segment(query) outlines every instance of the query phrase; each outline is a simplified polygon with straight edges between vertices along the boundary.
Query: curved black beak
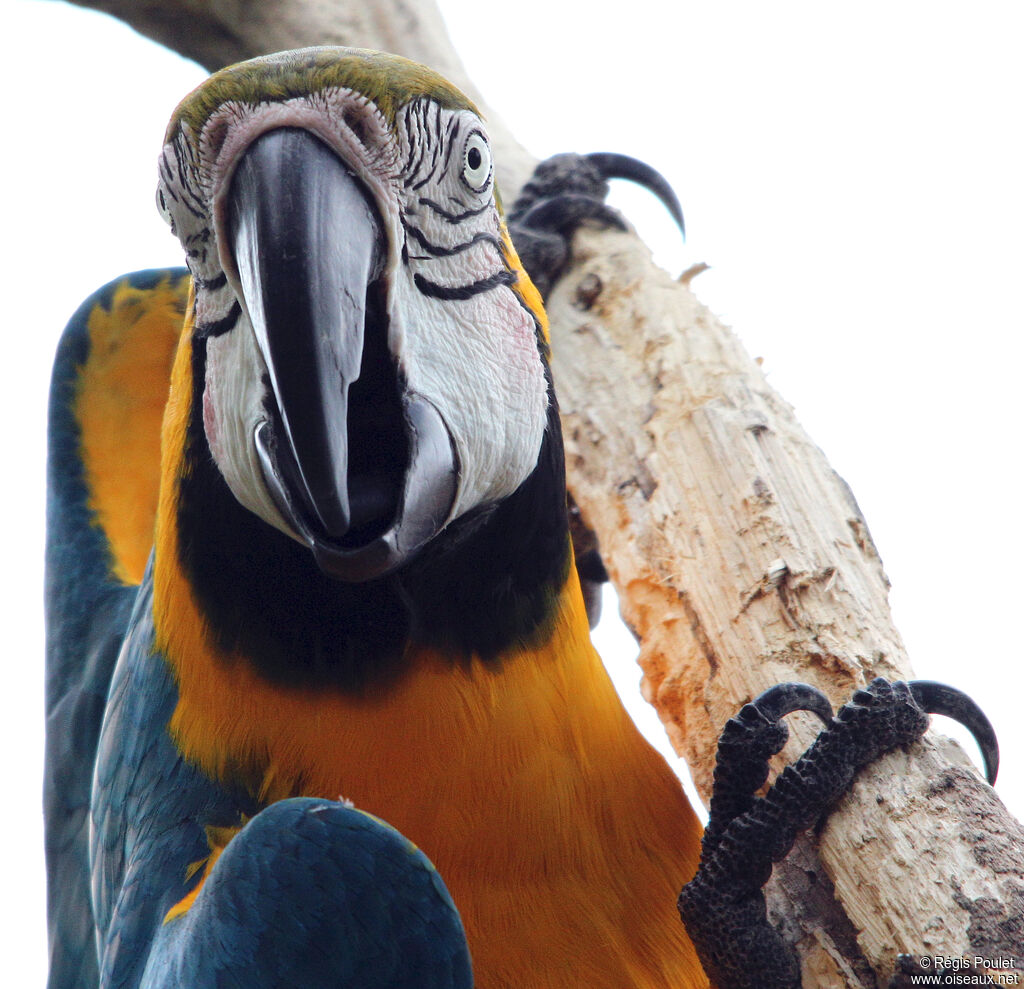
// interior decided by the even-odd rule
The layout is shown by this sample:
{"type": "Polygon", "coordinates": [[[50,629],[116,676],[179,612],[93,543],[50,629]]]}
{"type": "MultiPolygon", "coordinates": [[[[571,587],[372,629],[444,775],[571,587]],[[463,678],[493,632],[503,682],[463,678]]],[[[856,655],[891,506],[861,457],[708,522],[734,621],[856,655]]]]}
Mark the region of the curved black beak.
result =
{"type": "Polygon", "coordinates": [[[336,154],[310,132],[283,127],[260,136],[245,150],[234,171],[228,197],[228,234],[240,290],[267,370],[273,399],[267,418],[256,430],[256,444],[265,480],[286,521],[313,550],[322,569],[346,580],[364,580],[392,569],[442,527],[454,498],[456,472],[449,438],[437,412],[422,399],[404,392],[387,345],[388,323],[384,277],[387,247],[379,212],[369,193],[336,154]]]}

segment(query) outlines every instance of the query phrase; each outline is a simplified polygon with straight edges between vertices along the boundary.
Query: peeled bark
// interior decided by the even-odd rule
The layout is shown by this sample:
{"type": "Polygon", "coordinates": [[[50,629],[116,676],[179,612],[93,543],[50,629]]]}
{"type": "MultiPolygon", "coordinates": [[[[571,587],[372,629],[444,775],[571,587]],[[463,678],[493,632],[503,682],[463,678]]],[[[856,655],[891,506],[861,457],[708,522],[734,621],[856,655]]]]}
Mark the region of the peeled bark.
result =
{"type": "MultiPolygon", "coordinates": [[[[640,640],[645,696],[657,707],[677,751],[688,760],[701,792],[707,795],[718,731],[739,706],[776,681],[803,680],[822,688],[837,706],[875,674],[906,679],[913,674],[889,611],[887,579],[863,518],[850,492],[734,337],[688,290],[653,265],[644,247],[631,235],[582,231],[575,240],[575,265],[556,287],[549,305],[554,337],[554,373],[562,407],[571,492],[600,542],[627,620],[640,640]]],[[[954,743],[930,734],[923,743],[884,758],[865,771],[818,834],[804,837],[770,882],[770,911],[799,947],[806,987],[885,985],[898,953],[1013,960],[1024,969],[1024,834],[954,743]]],[[[426,2],[319,0],[159,0],[78,0],[81,5],[113,13],[141,32],[212,68],[268,51],[323,43],[382,48],[425,62],[475,96],[435,6],[426,2]]],[[[511,201],[533,164],[493,114],[487,113],[506,201],[511,201]]],[[[799,721],[785,756],[791,760],[811,739],[814,727],[799,721]]]]}

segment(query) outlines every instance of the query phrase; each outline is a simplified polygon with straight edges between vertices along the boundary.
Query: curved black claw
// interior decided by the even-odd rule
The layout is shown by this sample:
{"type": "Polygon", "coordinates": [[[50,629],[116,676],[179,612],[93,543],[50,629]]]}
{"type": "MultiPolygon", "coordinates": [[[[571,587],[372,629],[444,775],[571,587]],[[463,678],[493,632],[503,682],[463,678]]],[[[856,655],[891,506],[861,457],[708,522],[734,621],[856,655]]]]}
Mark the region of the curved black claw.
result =
{"type": "Polygon", "coordinates": [[[703,850],[706,855],[718,844],[725,830],[733,819],[749,810],[755,800],[755,792],[764,784],[769,772],[769,759],[780,751],[788,739],[788,730],[782,720],[785,716],[801,710],[815,714],[826,726],[831,722],[833,711],[827,697],[816,688],[805,683],[794,682],[775,685],[741,708],[738,714],[725,724],[719,740],[708,824],[703,835],[703,850]]]}
{"type": "Polygon", "coordinates": [[[605,151],[585,155],[566,153],[553,156],[540,163],[514,203],[507,219],[509,230],[521,260],[544,299],[569,261],[569,243],[574,232],[586,222],[623,229],[627,226],[619,213],[605,203],[609,179],[620,178],[632,181],[648,189],[664,204],[679,226],[684,231],[682,208],[669,183],[653,168],[629,156],[605,151]]]}
{"type": "Polygon", "coordinates": [[[825,694],[811,685],[800,682],[789,682],[775,685],[762,693],[751,703],[771,720],[777,721],[787,715],[800,710],[816,714],[823,724],[827,725],[832,721],[833,711],[831,704],[825,694]]]}
{"type": "Polygon", "coordinates": [[[685,222],[681,205],[673,189],[666,179],[654,168],[642,161],[627,155],[611,152],[596,152],[586,155],[587,160],[596,166],[606,180],[616,178],[629,180],[649,190],[659,199],[669,212],[685,238],[685,222]]]}
{"type": "Polygon", "coordinates": [[[956,688],[932,680],[914,680],[908,685],[915,700],[925,713],[942,715],[952,718],[969,730],[975,738],[983,758],[987,780],[991,786],[995,783],[999,766],[999,748],[994,729],[987,717],[974,700],[956,688]]]}

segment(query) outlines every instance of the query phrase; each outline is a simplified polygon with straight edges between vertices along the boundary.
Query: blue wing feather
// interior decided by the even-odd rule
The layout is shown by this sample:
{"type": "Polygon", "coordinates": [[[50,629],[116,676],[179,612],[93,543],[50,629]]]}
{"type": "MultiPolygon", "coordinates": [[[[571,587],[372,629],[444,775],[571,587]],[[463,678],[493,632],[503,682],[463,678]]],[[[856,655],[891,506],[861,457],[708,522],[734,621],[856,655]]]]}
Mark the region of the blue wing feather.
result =
{"type": "Polygon", "coordinates": [[[165,989],[184,985],[204,989],[236,984],[258,989],[288,985],[384,987],[391,989],[468,989],[472,982],[468,952],[459,916],[440,878],[423,855],[385,823],[338,803],[310,798],[297,798],[273,804],[248,823],[220,857],[194,906],[186,915],[165,925],[158,935],[143,984],[148,989],[165,989]]]}

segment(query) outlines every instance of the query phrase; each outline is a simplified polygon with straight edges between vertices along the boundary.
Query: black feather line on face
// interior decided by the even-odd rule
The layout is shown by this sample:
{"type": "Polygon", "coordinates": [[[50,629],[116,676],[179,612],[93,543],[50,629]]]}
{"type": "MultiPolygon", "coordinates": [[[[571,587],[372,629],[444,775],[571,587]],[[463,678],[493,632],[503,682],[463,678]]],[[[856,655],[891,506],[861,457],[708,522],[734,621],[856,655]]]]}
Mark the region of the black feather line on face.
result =
{"type": "Polygon", "coordinates": [[[241,308],[237,299],[232,305],[228,313],[221,319],[206,323],[197,324],[194,333],[195,337],[204,339],[221,336],[231,331],[235,326],[241,314],[241,308]]]}
{"type": "Polygon", "coordinates": [[[446,300],[465,300],[487,291],[503,286],[510,286],[515,284],[517,280],[516,274],[507,270],[501,270],[487,277],[472,283],[461,285],[447,286],[431,281],[418,273],[414,273],[414,283],[416,287],[424,296],[446,300]]]}
{"type": "Polygon", "coordinates": [[[452,153],[455,147],[460,129],[460,121],[458,117],[453,117],[449,125],[445,143],[446,149],[443,167],[446,171],[450,166],[452,153]]]}
{"type": "Polygon", "coordinates": [[[405,567],[383,578],[359,584],[342,583],[322,574],[308,550],[238,504],[214,464],[203,429],[201,397],[205,386],[206,338],[193,339],[193,397],[178,504],[179,561],[221,652],[245,657],[263,678],[282,685],[338,688],[353,694],[384,690],[409,670],[411,646],[429,646],[442,650],[457,664],[475,654],[492,664],[522,645],[539,644],[551,633],[570,560],[562,443],[557,408],[548,372],[548,426],[535,470],[510,497],[453,522],[405,567]]]}
{"type": "Polygon", "coordinates": [[[449,223],[459,223],[469,218],[477,216],[495,207],[493,202],[489,200],[478,208],[469,208],[457,214],[447,210],[437,202],[426,197],[419,197],[418,203],[428,208],[449,223]]]}
{"type": "Polygon", "coordinates": [[[403,227],[406,232],[415,242],[423,250],[432,258],[453,256],[462,253],[479,244],[483,243],[490,244],[499,252],[503,252],[503,246],[499,238],[493,234],[486,232],[479,232],[470,239],[449,247],[432,243],[419,229],[408,222],[403,215],[402,220],[403,227]]]}
{"type": "Polygon", "coordinates": [[[227,284],[227,275],[223,272],[210,279],[204,279],[193,274],[193,278],[196,288],[201,290],[214,291],[221,289],[227,284]]]}

